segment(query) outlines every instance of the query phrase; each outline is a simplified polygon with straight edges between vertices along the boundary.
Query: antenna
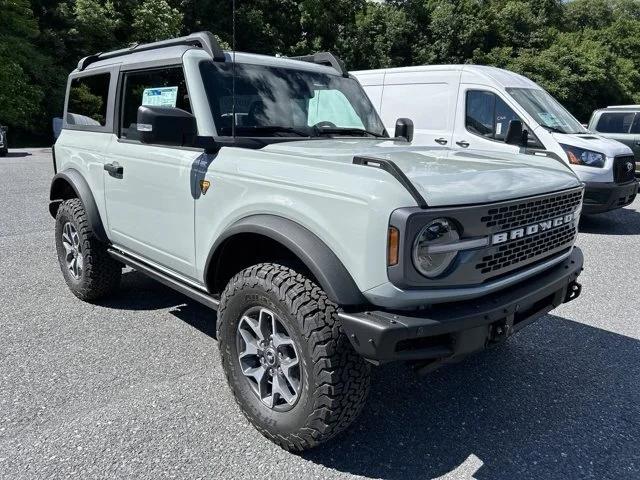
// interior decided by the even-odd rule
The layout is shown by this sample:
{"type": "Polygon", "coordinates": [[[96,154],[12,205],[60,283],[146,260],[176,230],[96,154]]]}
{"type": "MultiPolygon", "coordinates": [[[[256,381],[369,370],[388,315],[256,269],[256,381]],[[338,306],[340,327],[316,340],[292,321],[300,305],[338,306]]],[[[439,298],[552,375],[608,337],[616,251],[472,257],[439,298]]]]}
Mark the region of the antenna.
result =
{"type": "Polygon", "coordinates": [[[236,95],[235,91],[236,77],[236,2],[237,1],[233,0],[232,5],[233,12],[232,13],[232,81],[232,137],[236,138],[235,137],[236,123],[236,95]]]}

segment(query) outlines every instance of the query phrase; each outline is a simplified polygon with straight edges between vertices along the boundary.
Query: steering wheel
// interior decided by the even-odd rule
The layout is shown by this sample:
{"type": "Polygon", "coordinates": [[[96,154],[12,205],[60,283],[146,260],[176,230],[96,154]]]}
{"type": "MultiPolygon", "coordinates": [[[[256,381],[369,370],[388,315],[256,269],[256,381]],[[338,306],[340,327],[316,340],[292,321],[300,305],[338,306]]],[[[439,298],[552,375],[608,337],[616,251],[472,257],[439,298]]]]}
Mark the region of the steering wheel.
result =
{"type": "Polygon", "coordinates": [[[329,121],[322,121],[317,123],[312,127],[317,128],[337,128],[337,126],[333,123],[329,121]]]}

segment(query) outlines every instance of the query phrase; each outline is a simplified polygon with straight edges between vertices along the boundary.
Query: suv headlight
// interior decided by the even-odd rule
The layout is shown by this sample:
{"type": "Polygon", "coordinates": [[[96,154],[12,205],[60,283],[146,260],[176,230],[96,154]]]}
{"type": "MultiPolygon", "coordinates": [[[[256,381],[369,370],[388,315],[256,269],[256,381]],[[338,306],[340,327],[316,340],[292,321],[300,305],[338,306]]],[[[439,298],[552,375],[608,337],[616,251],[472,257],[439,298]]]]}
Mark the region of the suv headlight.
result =
{"type": "Polygon", "coordinates": [[[601,168],[604,167],[606,158],[604,154],[597,152],[584,149],[573,146],[563,144],[559,144],[567,154],[570,163],[576,165],[582,165],[601,168]]]}
{"type": "Polygon", "coordinates": [[[412,256],[415,268],[423,275],[429,278],[434,278],[442,274],[451,264],[455,258],[458,252],[449,248],[441,248],[445,245],[458,242],[460,235],[453,222],[445,218],[438,218],[431,221],[424,227],[419,232],[414,242],[412,256]]]}

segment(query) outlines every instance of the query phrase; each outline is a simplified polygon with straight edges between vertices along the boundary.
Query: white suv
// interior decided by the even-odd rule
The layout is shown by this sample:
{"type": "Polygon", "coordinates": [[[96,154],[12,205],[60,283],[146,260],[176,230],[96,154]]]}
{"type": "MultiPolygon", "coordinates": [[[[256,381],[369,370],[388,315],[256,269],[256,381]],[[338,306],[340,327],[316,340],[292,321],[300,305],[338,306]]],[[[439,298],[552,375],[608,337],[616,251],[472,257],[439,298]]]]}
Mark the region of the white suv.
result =
{"type": "Polygon", "coordinates": [[[558,305],[579,296],[582,253],[574,245],[583,194],[582,184],[562,162],[461,153],[446,159],[441,152],[411,146],[412,122],[401,118],[391,139],[363,90],[332,54],[322,54],[296,59],[223,52],[209,32],[185,37],[84,58],[69,76],[63,128],[54,148],[55,175],[51,188],[50,212],[56,219],[56,243],[62,274],[72,292],[82,300],[97,301],[117,289],[123,265],[128,265],[217,310],[217,333],[223,365],[232,391],[245,415],[262,433],[286,449],[303,450],[326,440],[347,427],[358,416],[367,395],[370,365],[396,360],[407,360],[423,371],[503,340],[558,305]]]}

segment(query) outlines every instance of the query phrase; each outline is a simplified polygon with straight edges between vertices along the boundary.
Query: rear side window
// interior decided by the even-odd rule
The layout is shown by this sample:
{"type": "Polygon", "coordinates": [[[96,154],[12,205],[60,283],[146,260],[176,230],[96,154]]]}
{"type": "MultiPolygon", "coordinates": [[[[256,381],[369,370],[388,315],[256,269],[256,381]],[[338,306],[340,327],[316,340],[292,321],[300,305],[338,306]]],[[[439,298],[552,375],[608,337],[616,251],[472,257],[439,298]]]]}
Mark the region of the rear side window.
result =
{"type": "Polygon", "coordinates": [[[73,79],[71,83],[67,108],[67,124],[72,125],[94,126],[98,127],[106,125],[106,117],[110,79],[110,73],[91,75],[73,79]]]}
{"type": "Polygon", "coordinates": [[[126,73],[124,77],[124,83],[120,125],[120,137],[132,140],[139,140],[139,135],[137,131],[137,111],[141,105],[179,108],[188,112],[192,112],[184,75],[182,67],[171,67],[152,70],[126,73]]]}
{"type": "Polygon", "coordinates": [[[617,133],[621,134],[625,133],[629,133],[631,126],[634,122],[635,112],[606,112],[601,115],[596,127],[596,131],[603,133],[617,133]]]}

